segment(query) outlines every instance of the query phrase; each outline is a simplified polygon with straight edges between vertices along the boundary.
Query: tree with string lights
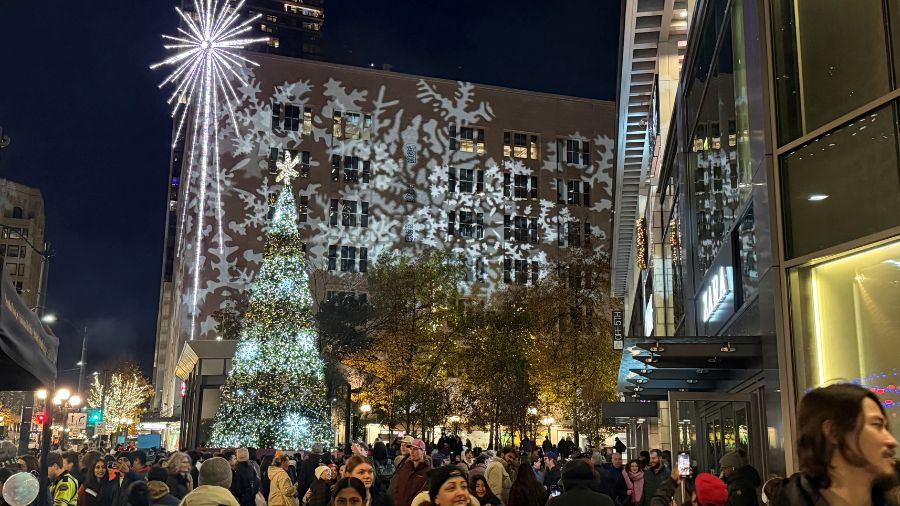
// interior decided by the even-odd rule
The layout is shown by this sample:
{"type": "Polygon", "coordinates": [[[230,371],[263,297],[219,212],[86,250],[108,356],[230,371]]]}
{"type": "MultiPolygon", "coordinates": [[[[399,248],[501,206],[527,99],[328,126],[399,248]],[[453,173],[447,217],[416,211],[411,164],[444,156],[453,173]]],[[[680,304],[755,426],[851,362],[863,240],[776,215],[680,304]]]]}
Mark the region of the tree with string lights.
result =
{"type": "Polygon", "coordinates": [[[95,375],[88,396],[88,406],[94,408],[103,408],[103,422],[106,434],[124,427],[131,427],[136,426],[142,414],[146,411],[148,399],[153,396],[154,390],[147,379],[140,371],[135,363],[125,363],[109,374],[106,383],[101,381],[100,375],[95,375]]]}
{"type": "Polygon", "coordinates": [[[294,168],[300,160],[285,151],[285,158],[277,163],[279,171],[276,181],[285,183],[276,202],[273,220],[269,230],[262,263],[253,285],[234,359],[223,390],[222,402],[213,424],[210,445],[220,447],[244,447],[294,449],[310,448],[314,443],[327,443],[333,439],[324,374],[324,363],[319,354],[307,269],[297,224],[297,212],[289,181],[298,175],[294,168]]]}

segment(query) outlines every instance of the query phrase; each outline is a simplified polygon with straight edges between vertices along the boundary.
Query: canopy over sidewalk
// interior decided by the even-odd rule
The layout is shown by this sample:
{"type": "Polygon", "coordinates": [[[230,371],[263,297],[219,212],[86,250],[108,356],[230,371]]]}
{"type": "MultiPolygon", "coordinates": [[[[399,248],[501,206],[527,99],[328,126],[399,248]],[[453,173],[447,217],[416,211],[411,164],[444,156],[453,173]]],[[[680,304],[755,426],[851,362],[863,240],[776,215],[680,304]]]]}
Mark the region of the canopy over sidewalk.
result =
{"type": "Polygon", "coordinates": [[[57,375],[56,361],[59,343],[58,338],[45,331],[38,316],[28,308],[16,291],[3,264],[0,268],[0,390],[14,390],[31,391],[43,388],[53,388],[57,375]]]}

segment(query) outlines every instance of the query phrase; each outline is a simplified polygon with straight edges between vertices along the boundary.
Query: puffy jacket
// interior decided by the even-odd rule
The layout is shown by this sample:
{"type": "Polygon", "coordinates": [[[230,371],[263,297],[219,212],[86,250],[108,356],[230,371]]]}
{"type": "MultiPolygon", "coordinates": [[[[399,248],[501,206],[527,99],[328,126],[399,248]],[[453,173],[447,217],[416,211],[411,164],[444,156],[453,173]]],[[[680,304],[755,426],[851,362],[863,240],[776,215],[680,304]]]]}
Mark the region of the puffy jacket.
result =
{"type": "Polygon", "coordinates": [[[282,468],[273,465],[268,468],[267,474],[270,481],[270,489],[268,499],[268,506],[294,506],[295,502],[294,500],[297,496],[297,488],[293,485],[287,472],[282,468]]]}
{"type": "Polygon", "coordinates": [[[490,489],[506,504],[509,499],[509,494],[512,484],[512,480],[507,469],[507,462],[500,457],[495,457],[488,465],[484,475],[490,489]]]}
{"type": "Polygon", "coordinates": [[[671,470],[664,464],[660,466],[658,473],[649,467],[644,470],[644,481],[641,505],[646,506],[651,505],[651,500],[665,482],[670,481],[671,470]]]}
{"type": "Polygon", "coordinates": [[[201,485],[196,488],[183,499],[180,506],[239,506],[239,504],[229,489],[216,485],[201,485]]]}

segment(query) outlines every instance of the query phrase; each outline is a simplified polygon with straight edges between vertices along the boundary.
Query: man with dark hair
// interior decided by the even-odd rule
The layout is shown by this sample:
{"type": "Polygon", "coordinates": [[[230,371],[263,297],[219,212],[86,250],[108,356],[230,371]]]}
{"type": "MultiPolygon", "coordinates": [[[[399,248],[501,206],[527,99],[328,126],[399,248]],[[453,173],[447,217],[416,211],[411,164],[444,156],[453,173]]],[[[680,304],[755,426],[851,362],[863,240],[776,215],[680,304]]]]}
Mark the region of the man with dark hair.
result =
{"type": "Polygon", "coordinates": [[[143,481],[144,478],[135,474],[132,470],[132,463],[133,457],[131,453],[127,452],[120,452],[116,454],[116,469],[107,486],[102,493],[105,497],[101,497],[101,503],[105,506],[128,506],[128,489],[131,484],[137,481],[143,481]]]}
{"type": "Polygon", "coordinates": [[[310,452],[300,465],[298,472],[298,491],[299,497],[303,497],[311,485],[316,479],[315,474],[315,470],[318,466],[331,464],[330,456],[324,451],[323,445],[319,443],[312,444],[310,452]]]}
{"type": "Polygon", "coordinates": [[[147,453],[142,450],[138,450],[133,452],[132,453],[132,472],[136,475],[143,479],[149,470],[148,459],[147,453]]]}
{"type": "Polygon", "coordinates": [[[260,490],[260,482],[254,470],[249,463],[249,452],[247,448],[238,448],[235,453],[234,459],[235,463],[232,466],[234,472],[230,490],[241,506],[255,506],[255,501],[256,495],[260,490]]]}
{"type": "Polygon", "coordinates": [[[77,501],[77,492],[79,485],[77,481],[69,472],[64,469],[63,457],[60,453],[52,452],[47,455],[47,473],[51,481],[49,489],[51,497],[53,501],[53,506],[75,506],[77,501]]]}
{"type": "Polygon", "coordinates": [[[642,506],[649,506],[652,498],[663,483],[669,478],[670,470],[665,464],[662,458],[662,452],[658,449],[653,449],[650,453],[650,463],[644,471],[644,482],[641,500],[642,506]]]}
{"type": "Polygon", "coordinates": [[[488,463],[484,476],[489,488],[505,503],[508,501],[510,489],[514,480],[512,470],[516,455],[514,447],[504,447],[498,456],[488,463]]]}
{"type": "Polygon", "coordinates": [[[797,449],[800,472],[782,482],[770,504],[778,506],[831,505],[879,505],[891,504],[887,492],[895,472],[897,441],[890,432],[886,413],[877,396],[866,388],[851,384],[836,384],[811,390],[800,401],[797,416],[797,449]]]}
{"type": "Polygon", "coordinates": [[[614,504],[611,498],[607,495],[596,491],[596,476],[591,465],[582,459],[574,459],[565,464],[562,471],[561,482],[563,489],[563,494],[549,499],[548,506],[613,506],[614,504]]]}
{"type": "Polygon", "coordinates": [[[543,484],[548,490],[552,486],[557,486],[561,477],[560,468],[557,464],[558,455],[554,452],[551,451],[544,454],[543,461],[546,469],[543,484]]]}

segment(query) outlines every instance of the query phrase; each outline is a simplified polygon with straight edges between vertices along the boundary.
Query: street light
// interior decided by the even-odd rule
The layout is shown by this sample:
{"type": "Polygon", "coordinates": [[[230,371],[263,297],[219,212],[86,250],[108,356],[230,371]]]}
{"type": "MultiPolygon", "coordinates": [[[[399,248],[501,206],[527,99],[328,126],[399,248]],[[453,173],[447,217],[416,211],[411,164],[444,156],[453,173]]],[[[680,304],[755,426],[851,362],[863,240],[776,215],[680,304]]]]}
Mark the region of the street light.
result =
{"type": "Polygon", "coordinates": [[[360,411],[365,414],[367,414],[372,411],[372,409],[371,405],[367,404],[364,404],[360,406],[360,411]]]}
{"type": "Polygon", "coordinates": [[[555,421],[553,417],[548,416],[542,419],[543,424],[547,426],[547,438],[551,440],[552,440],[551,435],[551,427],[554,422],[555,421]]]}
{"type": "Polygon", "coordinates": [[[36,397],[41,400],[46,400],[48,395],[48,393],[46,389],[41,389],[36,391],[36,397]]]}

